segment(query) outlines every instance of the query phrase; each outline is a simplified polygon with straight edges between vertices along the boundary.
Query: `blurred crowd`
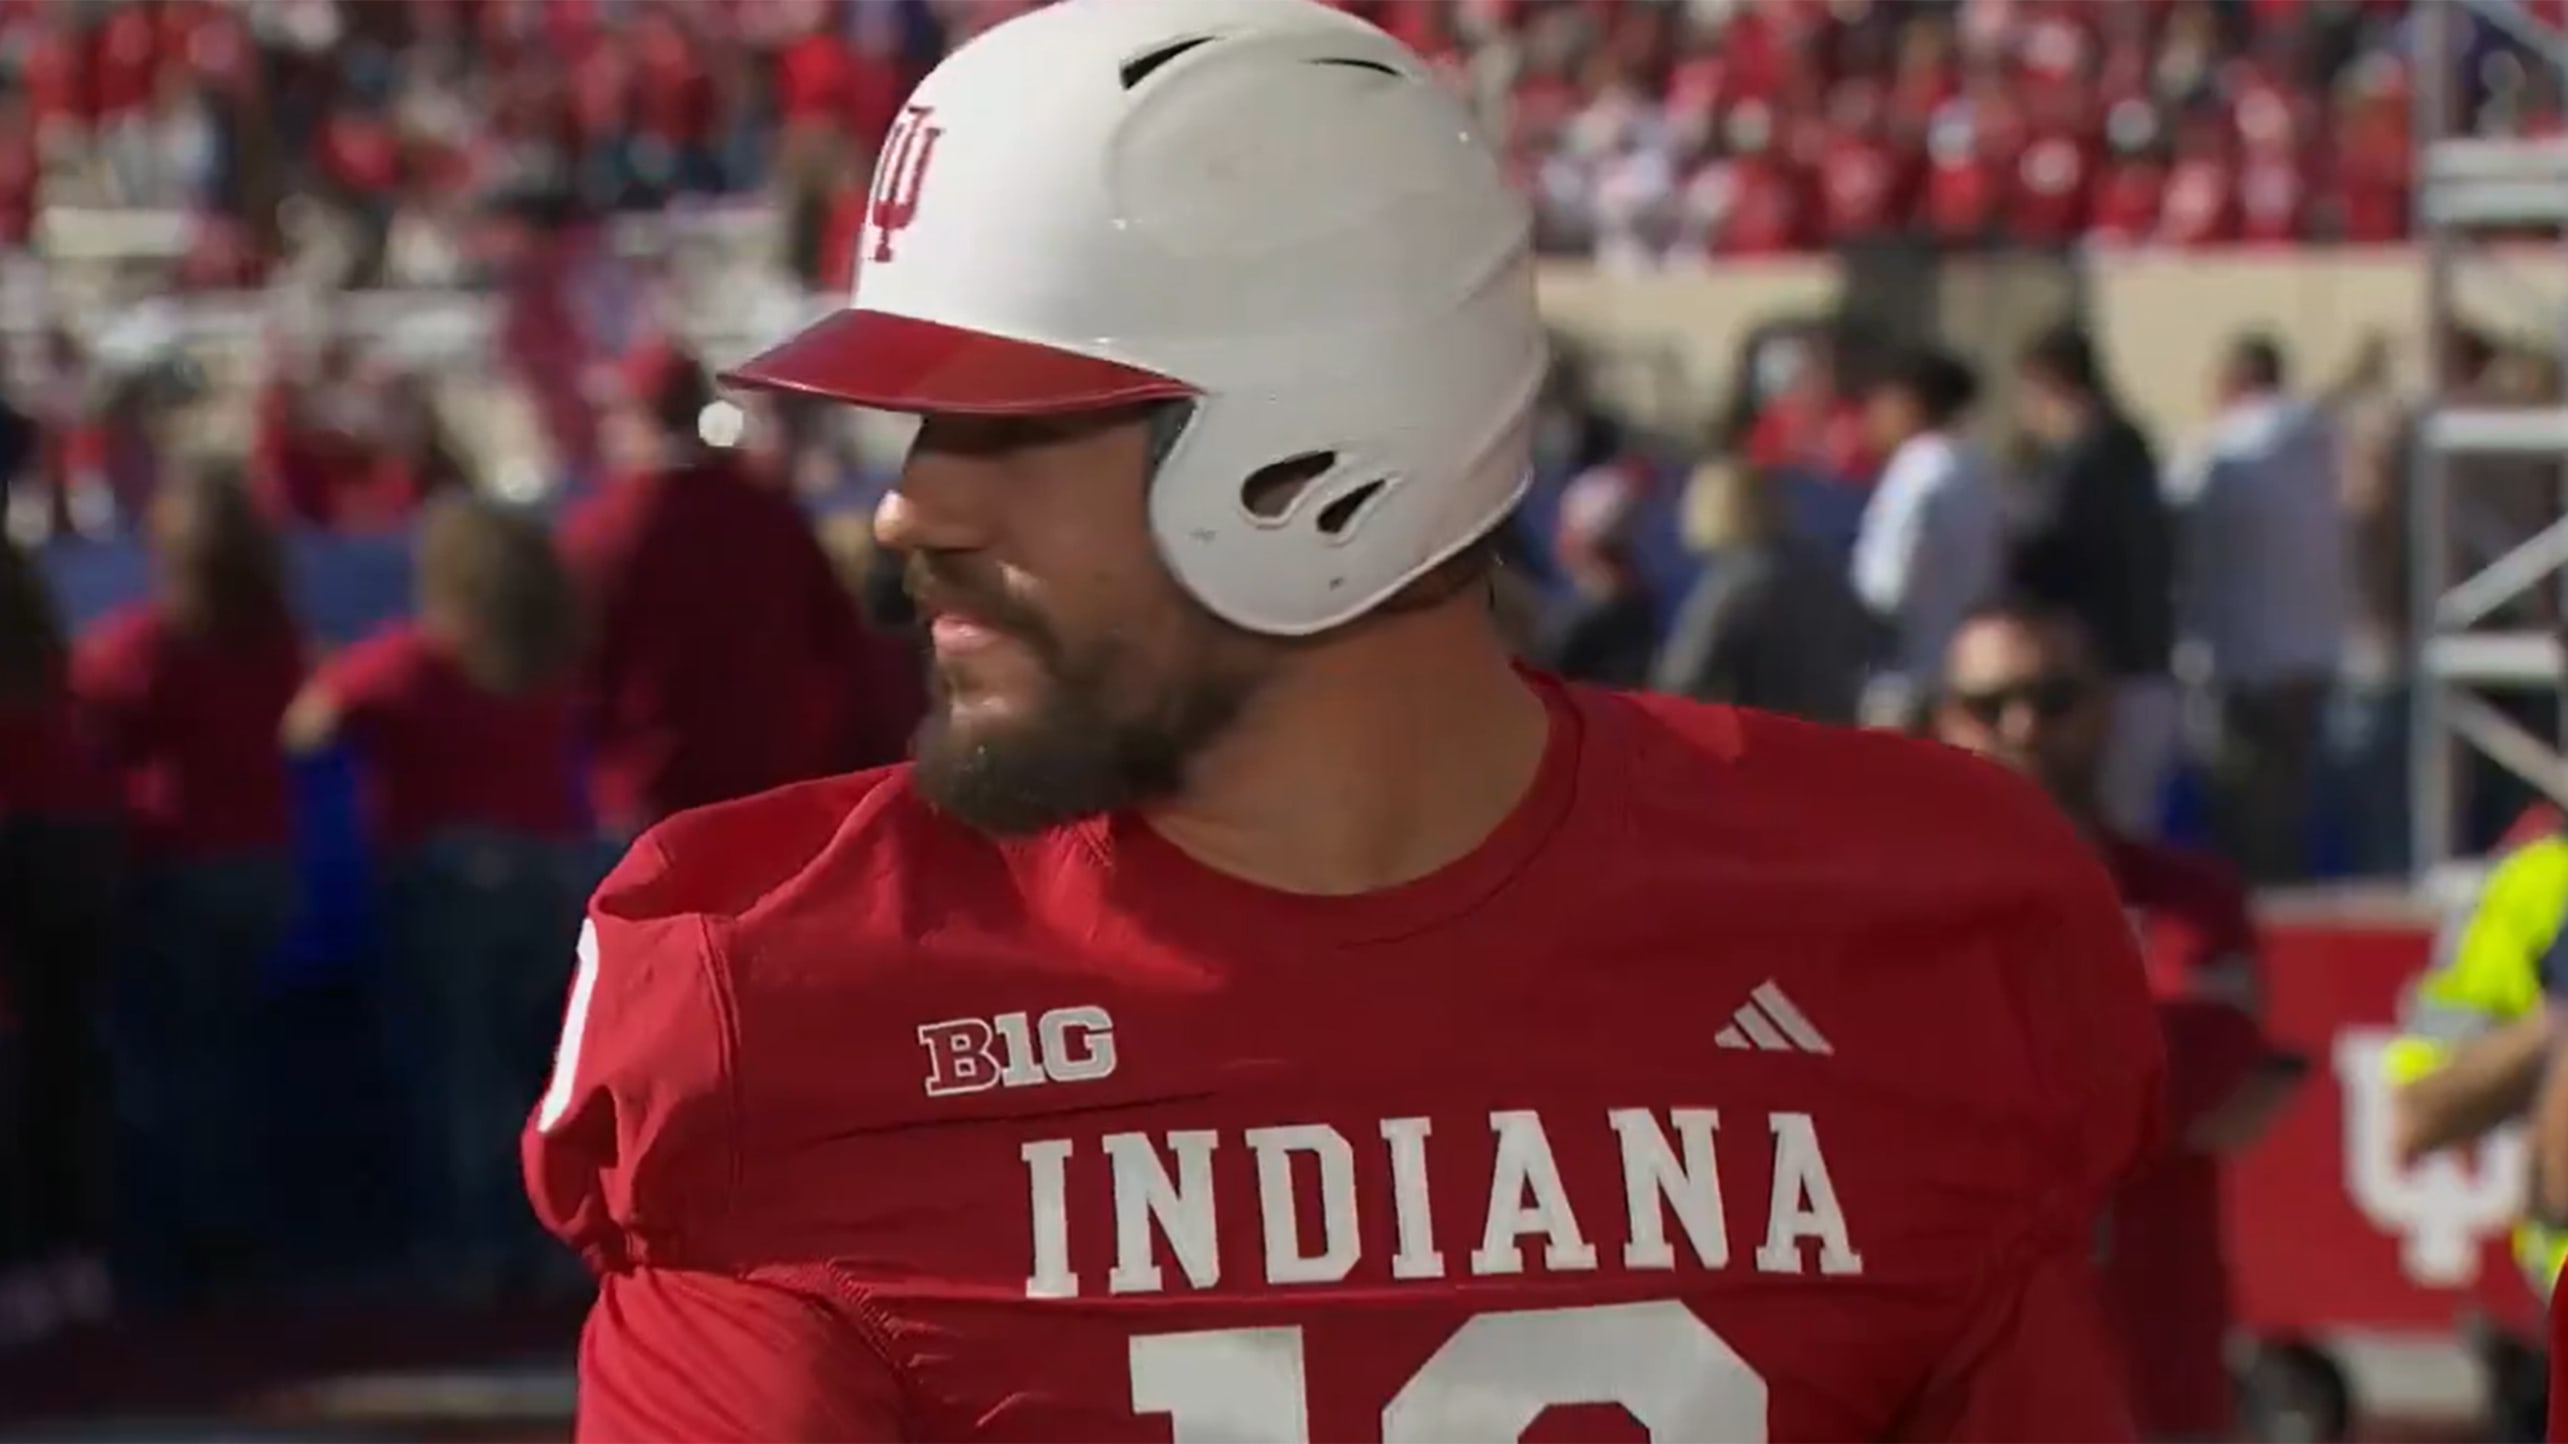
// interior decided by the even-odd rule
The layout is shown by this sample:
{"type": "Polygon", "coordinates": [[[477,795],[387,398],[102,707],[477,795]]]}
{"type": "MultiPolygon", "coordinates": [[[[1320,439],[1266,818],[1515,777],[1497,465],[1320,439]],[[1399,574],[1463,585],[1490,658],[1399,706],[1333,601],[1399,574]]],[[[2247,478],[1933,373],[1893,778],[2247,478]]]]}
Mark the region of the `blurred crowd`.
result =
{"type": "Polygon", "coordinates": [[[866,611],[882,591],[862,526],[817,528],[789,494],[697,436],[711,381],[688,357],[665,356],[649,400],[654,458],[553,520],[457,485],[425,502],[413,538],[415,593],[405,615],[331,648],[307,632],[278,525],[250,478],[275,463],[188,465],[165,478],[144,511],[147,593],[68,630],[41,566],[25,549],[0,548],[0,1115],[0,1343],[49,1330],[107,1305],[170,1309],[279,1286],[294,1260],[277,1151],[313,1147],[262,1080],[278,1042],[273,962],[311,898],[298,767],[331,754],[353,771],[376,926],[365,944],[366,1056],[390,1086],[380,1116],[361,1121],[397,1172],[404,1213],[365,1265],[433,1297],[488,1299],[561,1287],[564,1260],[539,1240],[517,1181],[514,1140],[551,1058],[585,893],[634,833],[669,813],[902,756],[923,704],[920,665],[902,618],[866,611]]]}
{"type": "MultiPolygon", "coordinates": [[[[1547,247],[1649,266],[1896,237],[1964,243],[2389,241],[2409,226],[2412,6],[2405,0],[1541,0],[1343,0],[1437,60],[1485,114],[1541,206],[1547,247]]],[[[866,167],[909,83],[949,45],[1023,7],[1024,0],[383,0],[129,0],[8,0],[0,5],[0,248],[30,243],[45,207],[151,207],[179,217],[180,285],[219,289],[297,276],[351,286],[467,285],[507,260],[509,237],[482,224],[492,210],[638,210],[764,194],[794,216],[796,265],[811,279],[843,284],[866,167]]],[[[2562,119],[2554,68],[2475,17],[2465,24],[2462,129],[2547,135],[2562,119]]]]}
{"type": "MultiPolygon", "coordinates": [[[[2379,338],[2338,375],[2304,376],[2276,336],[2242,333],[2203,363],[2207,421],[2197,434],[2155,435],[2127,411],[2088,334],[2068,323],[2031,335],[2013,354],[1967,359],[1930,345],[1898,345],[1855,316],[1777,321],[1752,337],[1733,369],[1738,389],[1707,437],[1663,438],[1622,423],[1593,401],[1576,354],[1562,368],[1544,428],[1545,472],[1521,519],[1519,611],[1531,651],[1569,674],[1867,725],[1914,726],[1939,701],[1941,660],[1961,617],[1997,598],[2027,599],[2069,613],[2090,633],[2112,686],[2112,742],[2104,762],[2104,812],[2127,837],[2174,835],[2215,846],[2256,883],[2403,874],[2408,866],[2412,439],[2422,400],[2395,380],[2391,338],[2379,338]]],[[[2532,458],[2454,462],[2453,567],[2475,571],[2524,542],[2558,515],[2551,470],[2532,458]]],[[[2447,338],[2456,405],[2545,406],[2560,384],[2557,359],[2462,330],[2447,338]]],[[[2465,779],[2463,829],[2475,847],[2495,841],[2531,799],[2521,783],[2488,766],[2465,779]]],[[[2547,695],[2517,694],[2497,703],[2536,736],[2557,725],[2547,695]]],[[[2551,598],[2531,594],[2507,605],[2500,621],[2537,630],[2557,625],[2551,598]]]]}

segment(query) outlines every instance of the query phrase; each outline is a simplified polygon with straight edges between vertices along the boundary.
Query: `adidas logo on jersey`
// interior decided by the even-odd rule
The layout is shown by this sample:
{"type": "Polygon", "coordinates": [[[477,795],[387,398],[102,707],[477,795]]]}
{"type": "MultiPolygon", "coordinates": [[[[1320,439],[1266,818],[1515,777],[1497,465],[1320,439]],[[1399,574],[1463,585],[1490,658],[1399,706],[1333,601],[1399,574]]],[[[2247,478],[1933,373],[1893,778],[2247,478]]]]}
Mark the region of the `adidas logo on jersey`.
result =
{"type": "Polygon", "coordinates": [[[1834,1052],[1831,1044],[1771,980],[1761,983],[1734,1013],[1732,1023],[1715,1034],[1715,1045],[1727,1049],[1797,1052],[1826,1055],[1834,1052]]]}

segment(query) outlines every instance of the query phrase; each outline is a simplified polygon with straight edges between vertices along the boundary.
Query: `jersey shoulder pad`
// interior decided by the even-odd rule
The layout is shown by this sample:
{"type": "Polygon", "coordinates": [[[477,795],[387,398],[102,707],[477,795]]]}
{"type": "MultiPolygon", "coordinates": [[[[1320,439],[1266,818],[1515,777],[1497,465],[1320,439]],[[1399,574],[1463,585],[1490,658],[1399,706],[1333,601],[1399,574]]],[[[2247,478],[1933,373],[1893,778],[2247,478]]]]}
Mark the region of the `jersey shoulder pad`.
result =
{"type": "Polygon", "coordinates": [[[598,901],[638,915],[698,914],[735,921],[754,912],[762,901],[788,886],[830,851],[879,846],[898,830],[905,811],[922,807],[909,792],[906,764],[800,783],[675,814],[647,830],[597,892],[598,901]]]}
{"type": "Polygon", "coordinates": [[[544,1223],[603,1269],[656,1261],[711,1267],[725,1250],[724,1213],[743,1176],[740,1067],[744,990],[738,962],[766,916],[804,891],[824,861],[842,852],[861,852],[888,827],[884,816],[908,805],[905,769],[895,768],[809,782],[674,816],[644,833],[594,893],[579,936],[574,979],[551,1078],[527,1130],[524,1152],[530,1195],[544,1223]]]}

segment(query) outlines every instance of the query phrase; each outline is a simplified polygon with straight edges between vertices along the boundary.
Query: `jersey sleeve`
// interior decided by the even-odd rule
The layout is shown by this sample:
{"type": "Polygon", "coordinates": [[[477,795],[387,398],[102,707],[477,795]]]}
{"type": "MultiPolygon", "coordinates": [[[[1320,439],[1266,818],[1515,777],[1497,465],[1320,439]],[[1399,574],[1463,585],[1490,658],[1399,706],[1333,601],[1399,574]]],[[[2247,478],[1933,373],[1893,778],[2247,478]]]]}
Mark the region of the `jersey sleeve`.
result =
{"type": "Polygon", "coordinates": [[[794,1289],[752,1278],[668,1268],[644,1268],[605,1276],[580,1344],[576,1438],[580,1444],[763,1444],[767,1441],[835,1441],[840,1444],[886,1444],[901,1437],[898,1379],[890,1365],[842,1326],[832,1311],[794,1289]]]}
{"type": "Polygon", "coordinates": [[[663,908],[654,896],[669,870],[655,839],[646,835],[600,887],[579,935],[573,983],[550,1081],[524,1138],[524,1161],[531,1200],[540,1219],[601,1273],[657,1259],[705,1255],[718,1225],[718,1211],[737,1180],[736,1131],[730,1112],[730,1009],[714,973],[703,919],[663,908]]]}
{"type": "Polygon", "coordinates": [[[1908,1438],[1957,1440],[2122,1439],[2133,1437],[2120,1354],[2102,1318],[2094,1254],[2099,1221],[2114,1190],[2167,1139],[2164,1044],[2138,945],[2109,876],[2061,826],[2036,892],[2016,926],[1993,937],[2016,1006],[2012,1025],[2027,1030],[2038,1086],[2017,1104],[2032,1187],[1963,1317],[1968,1321],[1920,1400],[1908,1438]]]}
{"type": "Polygon", "coordinates": [[[377,726],[403,689],[399,656],[387,638],[378,636],[360,641],[316,668],[312,682],[328,700],[338,715],[340,731],[359,738],[377,726]]]}
{"type": "Polygon", "coordinates": [[[730,1225],[729,1204],[747,1184],[734,1111],[736,1008],[717,961],[708,919],[675,906],[671,865],[655,834],[646,834],[595,895],[581,934],[574,980],[552,1078],[523,1139],[530,1201],[546,1226],[580,1253],[601,1283],[580,1349],[578,1438],[585,1440],[740,1441],[891,1439],[896,1431],[896,1375],[821,1266],[761,1258],[757,1242],[730,1225]]]}
{"type": "Polygon", "coordinates": [[[2392,1083],[2410,1083],[2439,1067],[2456,1045],[2532,1011],[2539,1001],[2540,976],[2537,960],[2558,931],[2559,915],[2556,895],[2563,849],[2556,841],[2543,841],[2518,850],[2498,865],[2470,910],[2438,942],[2434,962],[2412,985],[2402,1007],[2399,1032],[2385,1054],[2384,1066],[2392,1083]]]}

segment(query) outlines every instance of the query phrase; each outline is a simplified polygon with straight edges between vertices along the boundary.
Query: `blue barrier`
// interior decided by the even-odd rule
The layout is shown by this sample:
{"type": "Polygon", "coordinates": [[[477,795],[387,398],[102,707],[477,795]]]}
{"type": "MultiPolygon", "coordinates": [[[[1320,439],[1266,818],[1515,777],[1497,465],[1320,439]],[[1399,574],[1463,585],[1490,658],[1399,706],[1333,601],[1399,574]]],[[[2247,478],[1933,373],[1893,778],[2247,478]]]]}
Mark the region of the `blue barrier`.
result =
{"type": "MultiPolygon", "coordinates": [[[[325,646],[345,645],[383,622],[408,614],[412,581],[411,540],[407,534],[343,536],[314,533],[290,536],[286,550],[296,604],[310,634],[325,646]]],[[[149,589],[149,561],[141,545],[128,537],[110,540],[61,542],[48,545],[39,557],[68,625],[81,628],[116,607],[141,598],[149,589]]]]}

